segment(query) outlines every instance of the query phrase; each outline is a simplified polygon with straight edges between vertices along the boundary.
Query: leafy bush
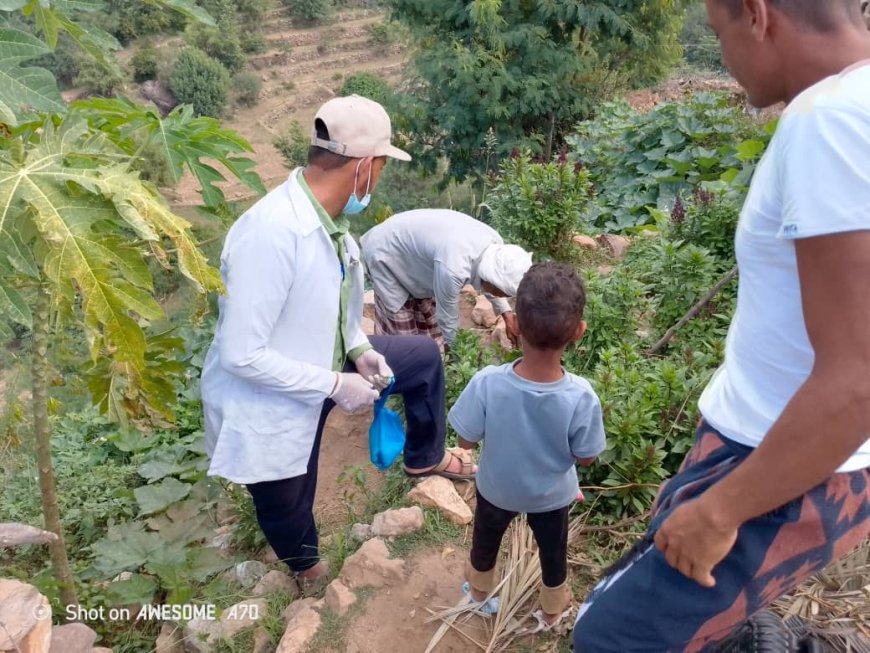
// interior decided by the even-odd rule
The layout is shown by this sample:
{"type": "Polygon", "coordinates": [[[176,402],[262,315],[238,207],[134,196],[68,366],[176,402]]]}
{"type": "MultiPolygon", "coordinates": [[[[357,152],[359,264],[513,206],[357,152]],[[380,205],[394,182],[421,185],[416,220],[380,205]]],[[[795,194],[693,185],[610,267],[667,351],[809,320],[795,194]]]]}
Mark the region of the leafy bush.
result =
{"type": "Polygon", "coordinates": [[[502,164],[500,179],[487,198],[493,227],[509,242],[518,244],[540,256],[563,260],[571,260],[576,251],[571,239],[572,235],[582,230],[590,202],[590,186],[588,173],[579,166],[568,163],[564,158],[552,163],[533,162],[526,154],[516,154],[502,164]]]}
{"type": "Polygon", "coordinates": [[[734,258],[734,239],[740,211],[738,206],[722,195],[699,189],[693,195],[688,205],[681,198],[677,198],[670,215],[668,235],[669,239],[689,242],[707,248],[719,259],[725,262],[729,267],[734,258]]]}
{"type": "Polygon", "coordinates": [[[229,73],[223,65],[200,50],[188,47],[184,49],[178,57],[169,79],[170,90],[180,102],[192,105],[197,114],[216,118],[221,116],[227,101],[230,82],[229,73]]]}
{"type": "Polygon", "coordinates": [[[196,23],[188,28],[186,37],[188,42],[193,46],[201,50],[224,65],[229,72],[237,72],[243,67],[246,60],[236,24],[221,20],[215,28],[196,23]]]}
{"type": "Polygon", "coordinates": [[[239,37],[240,46],[243,52],[249,54],[265,52],[266,48],[266,43],[262,34],[256,31],[244,30],[239,37]]]}
{"type": "Polygon", "coordinates": [[[377,45],[389,45],[401,41],[407,37],[407,30],[400,23],[393,21],[386,21],[384,22],[370,24],[368,27],[370,42],[377,45]]]}
{"type": "Polygon", "coordinates": [[[79,67],[79,71],[74,81],[74,85],[82,87],[94,94],[107,97],[113,96],[117,90],[124,86],[126,80],[120,69],[108,70],[91,58],[87,57],[82,60],[79,67]]]}
{"type": "Polygon", "coordinates": [[[679,41],[683,48],[684,60],[690,65],[705,70],[710,70],[716,72],[725,72],[725,68],[721,59],[721,54],[719,44],[707,21],[707,10],[703,1],[696,1],[688,8],[679,41]]]}
{"type": "Polygon", "coordinates": [[[237,102],[244,106],[252,106],[256,104],[262,87],[261,79],[253,73],[239,73],[233,77],[233,89],[235,96],[237,102]]]}
{"type": "Polygon", "coordinates": [[[339,95],[344,96],[355,94],[363,96],[381,104],[389,109],[392,106],[395,95],[394,91],[384,79],[372,73],[363,72],[352,75],[346,79],[339,92],[339,95]]]}
{"type": "Polygon", "coordinates": [[[273,141],[273,145],[278,151],[284,159],[285,166],[290,169],[305,165],[307,162],[307,156],[310,143],[310,136],[307,134],[299,121],[294,120],[290,123],[286,135],[279,137],[273,141]]]}
{"type": "Polygon", "coordinates": [[[186,22],[184,16],[177,12],[139,0],[106,0],[104,10],[94,14],[98,25],[115,36],[121,43],[126,45],[135,39],[144,36],[175,31],[182,29],[186,22]]]}
{"type": "Polygon", "coordinates": [[[53,51],[29,61],[27,65],[47,69],[52,73],[61,87],[70,86],[79,73],[80,65],[80,52],[78,48],[68,36],[61,34],[56,47],[53,51]]]}
{"type": "Polygon", "coordinates": [[[600,226],[615,230],[628,228],[651,221],[648,206],[669,212],[678,195],[692,191],[705,182],[726,182],[739,189],[746,188],[756,163],[769,141],[771,129],[756,125],[731,103],[726,94],[703,93],[687,99],[663,104],[647,114],[636,114],[625,102],[614,102],[603,105],[597,119],[579,124],[576,134],[567,139],[571,149],[569,159],[583,163],[588,169],[598,197],[597,214],[590,217],[600,226]]]}
{"type": "Polygon", "coordinates": [[[131,64],[133,72],[133,80],[138,83],[157,78],[160,60],[157,50],[149,42],[136,50],[131,59],[131,64]]]}
{"type": "Polygon", "coordinates": [[[293,17],[305,23],[320,23],[330,18],[334,10],[334,5],[333,0],[283,0],[293,17]]]}

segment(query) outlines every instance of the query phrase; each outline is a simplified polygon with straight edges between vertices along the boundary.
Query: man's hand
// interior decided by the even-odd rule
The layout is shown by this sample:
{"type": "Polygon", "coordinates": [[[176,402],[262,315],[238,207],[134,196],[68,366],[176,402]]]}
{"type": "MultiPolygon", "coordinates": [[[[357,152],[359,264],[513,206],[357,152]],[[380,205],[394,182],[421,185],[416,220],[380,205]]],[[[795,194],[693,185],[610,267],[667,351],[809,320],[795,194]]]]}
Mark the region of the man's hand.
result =
{"type": "Polygon", "coordinates": [[[354,361],[357,371],[363,378],[370,382],[375,389],[379,391],[388,387],[394,375],[392,370],[388,365],[383,355],[372,349],[366,351],[354,361]]]}
{"type": "Polygon", "coordinates": [[[519,330],[518,321],[516,315],[513,311],[509,311],[502,314],[505,324],[507,336],[515,348],[519,346],[519,330]]]}
{"type": "Polygon", "coordinates": [[[679,506],[665,519],[655,536],[655,545],[666,557],[668,564],[704,587],[714,587],[716,582],[712,574],[714,567],[723,560],[734,546],[737,536],[739,525],[726,525],[715,518],[715,509],[711,507],[703,496],[679,506]]]}
{"type": "Polygon", "coordinates": [[[359,412],[373,405],[381,393],[373,387],[371,383],[358,374],[354,373],[337,373],[337,380],[333,391],[329,396],[339,408],[346,412],[351,413],[359,412]]]}

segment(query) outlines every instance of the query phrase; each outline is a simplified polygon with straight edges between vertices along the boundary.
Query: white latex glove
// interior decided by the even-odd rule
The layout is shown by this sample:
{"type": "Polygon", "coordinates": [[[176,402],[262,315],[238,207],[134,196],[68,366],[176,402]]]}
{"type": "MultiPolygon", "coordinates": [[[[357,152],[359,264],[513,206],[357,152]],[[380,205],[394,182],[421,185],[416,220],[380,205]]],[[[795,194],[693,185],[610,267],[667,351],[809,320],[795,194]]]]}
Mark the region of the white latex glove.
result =
{"type": "Polygon", "coordinates": [[[373,385],[375,389],[379,391],[388,387],[394,375],[393,372],[386,362],[385,357],[373,349],[369,349],[356,359],[354,363],[359,374],[373,385]]]}
{"type": "Polygon", "coordinates": [[[349,413],[359,412],[372,405],[380,394],[371,384],[359,374],[353,373],[337,373],[337,381],[335,387],[329,396],[339,408],[349,413]]]}

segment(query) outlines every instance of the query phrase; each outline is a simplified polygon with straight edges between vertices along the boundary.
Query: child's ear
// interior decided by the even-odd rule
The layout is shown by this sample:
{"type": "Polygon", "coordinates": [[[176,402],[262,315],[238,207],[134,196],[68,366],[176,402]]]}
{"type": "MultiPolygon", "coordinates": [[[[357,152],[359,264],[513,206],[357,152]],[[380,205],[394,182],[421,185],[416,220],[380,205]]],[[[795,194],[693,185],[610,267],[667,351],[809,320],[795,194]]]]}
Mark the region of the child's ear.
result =
{"type": "Polygon", "coordinates": [[[571,340],[573,342],[577,342],[581,340],[587,329],[587,324],[585,321],[581,321],[578,325],[576,330],[571,340]]]}

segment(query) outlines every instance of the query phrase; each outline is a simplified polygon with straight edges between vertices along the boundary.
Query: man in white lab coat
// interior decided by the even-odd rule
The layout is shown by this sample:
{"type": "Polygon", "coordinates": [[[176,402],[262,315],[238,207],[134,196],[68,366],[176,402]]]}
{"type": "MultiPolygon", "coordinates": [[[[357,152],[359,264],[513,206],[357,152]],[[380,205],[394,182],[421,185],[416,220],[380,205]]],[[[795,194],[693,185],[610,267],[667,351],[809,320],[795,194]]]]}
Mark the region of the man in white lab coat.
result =
{"type": "Polygon", "coordinates": [[[321,434],[327,416],[333,405],[351,413],[368,409],[394,376],[394,391],[405,396],[407,439],[404,455],[405,472],[412,477],[439,474],[454,478],[473,478],[474,466],[444,451],[445,420],[443,368],[437,345],[423,336],[367,338],[361,329],[363,278],[358,246],[348,232],[349,216],[364,211],[388,157],[409,161],[410,156],[392,145],[390,120],[381,105],[356,95],[327,101],[316,115],[307,167],[294,170],[285,181],[243,214],[228,232],[221,258],[221,273],[228,293],[220,299],[220,318],[201,378],[210,473],[246,486],[253,497],[259,524],[279,558],[285,561],[303,585],[329,573],[320,558],[313,509],[321,434]]]}

